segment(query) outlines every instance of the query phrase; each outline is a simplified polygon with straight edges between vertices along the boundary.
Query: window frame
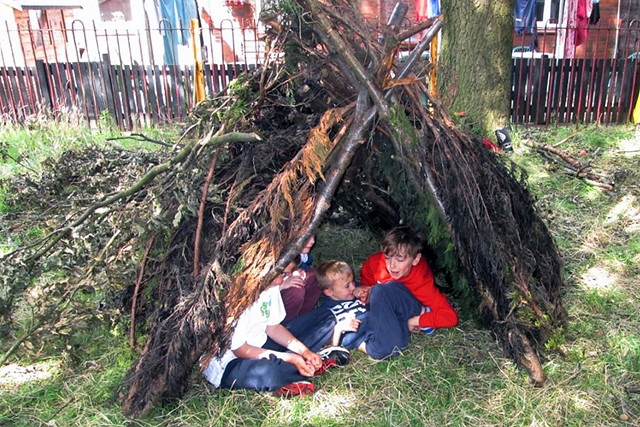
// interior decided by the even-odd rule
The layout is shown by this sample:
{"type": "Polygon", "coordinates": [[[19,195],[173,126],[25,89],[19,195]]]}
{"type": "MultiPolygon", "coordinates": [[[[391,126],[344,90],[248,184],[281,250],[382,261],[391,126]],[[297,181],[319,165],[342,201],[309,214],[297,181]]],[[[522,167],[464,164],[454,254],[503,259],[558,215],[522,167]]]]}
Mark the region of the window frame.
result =
{"type": "Polygon", "coordinates": [[[558,8],[558,16],[556,22],[550,22],[551,18],[552,2],[555,0],[536,0],[536,25],[538,30],[544,30],[555,31],[558,27],[562,25],[563,17],[565,6],[565,2],[570,0],[558,0],[559,3],[558,8]],[[538,3],[542,3],[544,1],[543,14],[542,20],[537,20],[537,9],[538,3]]]}

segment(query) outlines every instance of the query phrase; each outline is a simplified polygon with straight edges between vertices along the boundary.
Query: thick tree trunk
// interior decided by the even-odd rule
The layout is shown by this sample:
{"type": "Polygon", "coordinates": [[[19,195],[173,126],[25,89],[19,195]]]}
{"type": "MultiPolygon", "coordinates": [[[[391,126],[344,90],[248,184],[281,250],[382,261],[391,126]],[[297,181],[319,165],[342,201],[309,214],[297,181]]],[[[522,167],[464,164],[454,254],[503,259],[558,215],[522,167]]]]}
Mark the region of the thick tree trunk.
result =
{"type": "Polygon", "coordinates": [[[511,81],[511,54],[513,23],[513,0],[459,0],[442,2],[442,12],[444,23],[437,81],[438,90],[446,110],[455,112],[462,111],[466,113],[465,123],[471,123],[473,132],[481,135],[490,135],[496,128],[508,125],[511,81]]]}

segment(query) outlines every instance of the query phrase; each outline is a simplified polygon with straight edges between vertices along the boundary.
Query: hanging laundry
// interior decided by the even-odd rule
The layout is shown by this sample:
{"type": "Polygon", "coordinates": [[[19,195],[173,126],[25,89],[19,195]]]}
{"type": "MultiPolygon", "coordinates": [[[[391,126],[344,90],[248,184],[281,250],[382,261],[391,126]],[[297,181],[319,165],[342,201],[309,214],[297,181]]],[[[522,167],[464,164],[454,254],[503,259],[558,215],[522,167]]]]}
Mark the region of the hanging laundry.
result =
{"type": "Polygon", "coordinates": [[[589,18],[589,22],[591,25],[595,25],[599,22],[600,18],[600,4],[599,0],[593,0],[592,3],[592,10],[589,18]]]}
{"type": "Polygon", "coordinates": [[[423,21],[430,18],[440,15],[440,5],[439,0],[415,0],[414,6],[416,18],[417,22],[423,21]]]}
{"type": "Polygon", "coordinates": [[[515,0],[514,9],[515,31],[519,34],[531,34],[530,46],[534,51],[537,47],[536,0],[515,0]]]}
{"type": "Polygon", "coordinates": [[[427,5],[429,0],[415,0],[414,6],[416,22],[420,22],[426,20],[428,17],[427,5]]]}
{"type": "Polygon", "coordinates": [[[440,5],[439,0],[428,0],[427,5],[427,14],[428,18],[432,18],[436,16],[440,15],[440,5]]]}
{"type": "Polygon", "coordinates": [[[575,37],[575,45],[578,46],[585,42],[587,38],[588,27],[589,21],[588,17],[587,2],[590,6],[592,4],[592,0],[578,0],[577,4],[576,15],[576,25],[577,25],[575,37]]]}

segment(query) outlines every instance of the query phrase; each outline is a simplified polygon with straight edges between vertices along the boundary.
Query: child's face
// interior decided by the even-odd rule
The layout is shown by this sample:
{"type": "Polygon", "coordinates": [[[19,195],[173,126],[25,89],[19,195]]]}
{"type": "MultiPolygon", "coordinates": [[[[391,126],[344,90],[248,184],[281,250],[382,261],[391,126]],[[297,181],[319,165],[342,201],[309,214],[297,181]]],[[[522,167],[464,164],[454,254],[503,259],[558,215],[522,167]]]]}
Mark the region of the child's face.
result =
{"type": "Polygon", "coordinates": [[[325,294],[330,298],[336,300],[350,300],[354,299],[354,295],[355,285],[353,278],[353,274],[352,273],[348,274],[343,274],[336,278],[332,287],[325,290],[325,294]]]}
{"type": "Polygon", "coordinates": [[[312,235],[307,242],[303,248],[302,247],[301,253],[306,254],[308,254],[314,245],[315,243],[315,235],[312,235]]]}
{"type": "Polygon", "coordinates": [[[385,261],[388,272],[393,279],[398,280],[408,275],[410,272],[413,266],[417,265],[421,257],[421,254],[417,254],[414,258],[406,253],[406,250],[400,249],[393,254],[385,255],[385,261]]]}

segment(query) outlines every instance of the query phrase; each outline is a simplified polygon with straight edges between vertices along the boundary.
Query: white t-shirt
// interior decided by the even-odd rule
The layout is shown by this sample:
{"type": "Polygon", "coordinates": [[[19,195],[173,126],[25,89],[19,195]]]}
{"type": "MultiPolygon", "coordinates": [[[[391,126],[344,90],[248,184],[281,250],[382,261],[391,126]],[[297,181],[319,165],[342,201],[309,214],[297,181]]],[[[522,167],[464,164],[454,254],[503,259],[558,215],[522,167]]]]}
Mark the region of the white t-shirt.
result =
{"type": "Polygon", "coordinates": [[[286,313],[278,285],[264,291],[259,295],[258,300],[240,315],[236,324],[234,332],[232,336],[230,348],[219,358],[212,358],[203,371],[205,378],[216,387],[219,387],[224,370],[229,362],[236,358],[233,351],[245,344],[245,343],[257,347],[262,347],[267,341],[266,327],[279,324],[284,320],[286,313]]]}

